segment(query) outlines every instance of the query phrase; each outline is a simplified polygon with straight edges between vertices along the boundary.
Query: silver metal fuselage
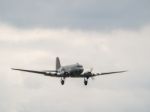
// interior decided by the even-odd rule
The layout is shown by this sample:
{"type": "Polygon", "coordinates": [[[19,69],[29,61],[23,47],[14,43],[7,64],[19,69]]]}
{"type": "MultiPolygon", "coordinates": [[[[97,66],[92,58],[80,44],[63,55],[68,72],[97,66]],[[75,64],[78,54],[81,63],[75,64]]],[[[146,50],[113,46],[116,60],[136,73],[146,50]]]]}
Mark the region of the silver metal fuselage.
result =
{"type": "Polygon", "coordinates": [[[77,63],[78,64],[69,65],[60,67],[58,70],[58,72],[61,74],[59,75],[64,74],[65,74],[65,77],[76,77],[81,76],[81,75],[83,72],[84,71],[83,66],[77,63]]]}

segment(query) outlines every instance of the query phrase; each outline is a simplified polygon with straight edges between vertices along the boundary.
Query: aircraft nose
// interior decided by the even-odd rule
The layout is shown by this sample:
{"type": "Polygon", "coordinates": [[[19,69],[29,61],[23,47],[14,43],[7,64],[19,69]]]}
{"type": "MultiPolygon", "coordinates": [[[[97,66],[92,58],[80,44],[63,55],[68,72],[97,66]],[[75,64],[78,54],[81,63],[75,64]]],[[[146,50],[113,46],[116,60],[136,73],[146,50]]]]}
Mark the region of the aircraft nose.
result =
{"type": "Polygon", "coordinates": [[[84,69],[83,68],[82,66],[80,69],[82,73],[84,69]]]}

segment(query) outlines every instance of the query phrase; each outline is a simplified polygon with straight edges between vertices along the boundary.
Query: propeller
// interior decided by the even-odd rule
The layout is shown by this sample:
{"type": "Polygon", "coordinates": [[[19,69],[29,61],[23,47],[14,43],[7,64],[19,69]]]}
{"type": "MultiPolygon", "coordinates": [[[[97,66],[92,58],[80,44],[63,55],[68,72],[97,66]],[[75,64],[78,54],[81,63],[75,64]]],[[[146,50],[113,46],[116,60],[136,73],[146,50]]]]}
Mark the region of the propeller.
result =
{"type": "MultiPolygon", "coordinates": [[[[88,76],[91,76],[95,74],[92,73],[93,69],[92,67],[90,70],[84,73],[85,74],[88,76]]],[[[93,80],[94,80],[94,77],[89,77],[93,80]]]]}
{"type": "Polygon", "coordinates": [[[64,74],[64,71],[59,71],[58,70],[57,75],[61,75],[60,76],[64,74]]]}
{"type": "MultiPolygon", "coordinates": [[[[90,74],[93,75],[95,74],[92,73],[93,69],[93,68],[90,69],[90,74]]],[[[95,80],[95,78],[93,77],[90,78],[93,80],[95,80]]]]}
{"type": "Polygon", "coordinates": [[[93,69],[92,67],[90,70],[91,74],[93,70],[93,69]]]}

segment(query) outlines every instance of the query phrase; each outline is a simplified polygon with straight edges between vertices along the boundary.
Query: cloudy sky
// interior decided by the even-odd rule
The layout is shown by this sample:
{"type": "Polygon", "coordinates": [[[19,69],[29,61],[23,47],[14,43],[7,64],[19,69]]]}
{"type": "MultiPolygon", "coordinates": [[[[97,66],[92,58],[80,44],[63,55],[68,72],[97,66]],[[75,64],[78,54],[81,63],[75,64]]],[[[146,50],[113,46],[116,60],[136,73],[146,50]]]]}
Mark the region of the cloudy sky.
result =
{"type": "Polygon", "coordinates": [[[150,55],[150,0],[77,0],[0,0],[0,69],[0,112],[64,112],[92,112],[90,111],[97,112],[134,112],[149,112],[150,96],[150,63],[149,59],[150,55]],[[42,76],[37,74],[24,73],[10,70],[11,67],[40,70],[44,70],[55,69],[55,59],[56,55],[60,57],[62,65],[72,64],[78,62],[84,65],[85,69],[88,70],[92,67],[94,73],[102,72],[106,72],[118,70],[128,70],[128,73],[110,75],[97,77],[93,80],[89,79],[89,86],[83,86],[83,79],[66,79],[66,82],[64,86],[60,86],[60,79],[42,76]]]}

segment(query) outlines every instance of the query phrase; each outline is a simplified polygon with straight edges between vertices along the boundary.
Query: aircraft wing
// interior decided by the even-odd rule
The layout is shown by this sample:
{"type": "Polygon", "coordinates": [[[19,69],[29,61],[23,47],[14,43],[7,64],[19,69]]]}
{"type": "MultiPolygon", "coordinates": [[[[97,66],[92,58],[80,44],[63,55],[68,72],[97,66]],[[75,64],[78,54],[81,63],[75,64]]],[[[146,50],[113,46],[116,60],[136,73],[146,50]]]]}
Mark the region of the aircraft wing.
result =
{"type": "Polygon", "coordinates": [[[107,72],[94,74],[93,76],[104,75],[113,74],[126,72],[128,71],[115,71],[113,72],[107,72]]]}
{"type": "Polygon", "coordinates": [[[52,76],[57,76],[53,73],[52,75],[52,72],[57,72],[55,70],[49,71],[51,70],[43,71],[39,71],[31,70],[19,69],[12,68],[10,69],[20,71],[27,72],[34,73],[46,75],[49,76],[47,75],[52,76]]]}

